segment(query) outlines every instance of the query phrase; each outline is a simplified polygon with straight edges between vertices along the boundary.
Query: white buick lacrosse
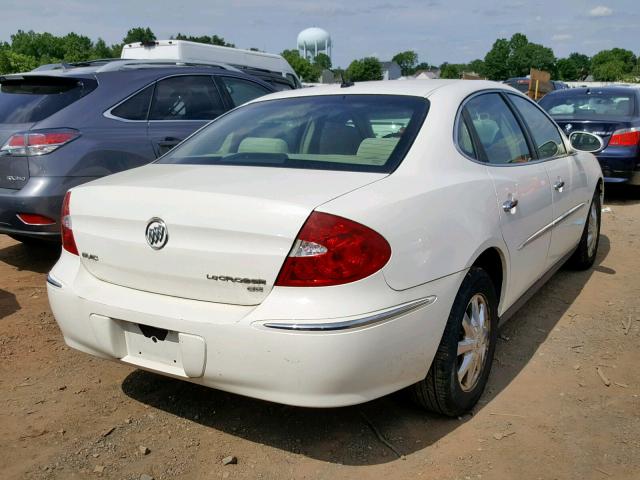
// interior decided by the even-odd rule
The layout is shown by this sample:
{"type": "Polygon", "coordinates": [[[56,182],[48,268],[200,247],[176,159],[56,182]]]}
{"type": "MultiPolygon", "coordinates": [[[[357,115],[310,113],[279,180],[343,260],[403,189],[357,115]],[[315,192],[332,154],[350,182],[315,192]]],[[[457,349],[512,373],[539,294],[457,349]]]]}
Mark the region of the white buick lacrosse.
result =
{"type": "Polygon", "coordinates": [[[535,103],[508,86],[486,81],[390,81],[311,88],[264,96],[213,121],[153,164],[100,179],[67,192],[63,209],[63,254],[48,276],[48,294],[53,312],[68,345],[87,353],[222,390],[290,405],[332,407],[361,403],[407,387],[420,405],[446,415],[458,415],[474,406],[485,387],[493,360],[498,328],[564,262],[583,270],[593,265],[598,246],[603,178],[593,152],[603,147],[599,136],[576,131],[569,140],[535,103]]]}

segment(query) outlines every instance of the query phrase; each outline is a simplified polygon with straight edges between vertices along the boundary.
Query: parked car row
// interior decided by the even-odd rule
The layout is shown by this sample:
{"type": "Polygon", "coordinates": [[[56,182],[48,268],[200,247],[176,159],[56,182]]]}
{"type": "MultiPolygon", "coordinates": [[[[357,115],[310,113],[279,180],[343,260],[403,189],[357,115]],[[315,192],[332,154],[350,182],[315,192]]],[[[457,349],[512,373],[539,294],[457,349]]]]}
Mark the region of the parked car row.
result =
{"type": "MultiPolygon", "coordinates": [[[[293,405],[324,407],[358,404],[409,386],[418,404],[445,415],[459,415],[473,407],[483,392],[491,367],[499,326],[565,261],[582,270],[592,266],[598,250],[603,174],[592,152],[601,148],[599,136],[579,130],[567,136],[540,106],[507,85],[482,81],[415,81],[348,84],[259,95],[272,88],[263,82],[224,68],[176,67],[121,69],[110,63],[99,68],[85,67],[41,79],[28,76],[13,79],[15,92],[37,95],[44,117],[23,122],[20,135],[9,141],[2,166],[9,165],[13,192],[2,191],[6,199],[36,181],[57,195],[70,186],[62,206],[62,255],[46,280],[52,310],[67,343],[83,352],[222,390],[293,405]],[[249,99],[247,103],[212,122],[174,148],[174,144],[211,118],[249,99]],[[76,183],[145,163],[168,150],[153,163],[80,185],[76,183]],[[67,108],[55,109],[63,98],[67,108]]],[[[27,229],[5,214],[16,235],[27,229]]],[[[37,183],[29,188],[37,199],[37,183]]]]}
{"type": "Polygon", "coordinates": [[[161,156],[206,123],[227,111],[254,98],[275,91],[274,87],[260,78],[226,66],[185,65],[174,62],[138,60],[111,60],[90,62],[16,75],[6,75],[0,78],[0,231],[20,240],[39,239],[59,239],[60,231],[59,214],[65,192],[74,186],[114,173],[146,164],[161,156]]]}

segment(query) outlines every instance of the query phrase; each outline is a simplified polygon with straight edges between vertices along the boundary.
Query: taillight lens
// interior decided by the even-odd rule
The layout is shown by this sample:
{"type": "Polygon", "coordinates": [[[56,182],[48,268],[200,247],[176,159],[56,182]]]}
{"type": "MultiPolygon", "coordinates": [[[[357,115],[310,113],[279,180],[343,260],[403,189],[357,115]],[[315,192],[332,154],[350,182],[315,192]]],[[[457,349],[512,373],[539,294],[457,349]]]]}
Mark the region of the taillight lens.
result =
{"type": "Polygon", "coordinates": [[[61,214],[61,229],[62,245],[63,249],[75,255],[78,255],[78,250],[75,241],[72,228],[72,222],[70,212],[70,204],[71,192],[67,192],[64,197],[61,214]]]}
{"type": "Polygon", "coordinates": [[[45,216],[37,214],[23,213],[18,213],[17,216],[22,222],[28,225],[36,225],[40,226],[53,225],[56,223],[55,220],[45,216]]]}
{"type": "Polygon", "coordinates": [[[287,258],[274,285],[281,286],[306,287],[339,285],[363,279],[381,269],[388,261],[391,255],[391,248],[386,239],[373,230],[363,225],[341,217],[320,212],[312,212],[301,230],[290,254],[287,258]]]}
{"type": "Polygon", "coordinates": [[[623,129],[615,131],[612,136],[609,142],[609,146],[634,146],[640,144],[640,130],[636,130],[634,127],[630,129],[623,129]]]}
{"type": "Polygon", "coordinates": [[[44,155],[50,153],[80,136],[78,131],[71,129],[58,129],[54,130],[46,130],[18,133],[11,136],[0,149],[0,153],[9,154],[15,156],[35,156],[44,155]]]}

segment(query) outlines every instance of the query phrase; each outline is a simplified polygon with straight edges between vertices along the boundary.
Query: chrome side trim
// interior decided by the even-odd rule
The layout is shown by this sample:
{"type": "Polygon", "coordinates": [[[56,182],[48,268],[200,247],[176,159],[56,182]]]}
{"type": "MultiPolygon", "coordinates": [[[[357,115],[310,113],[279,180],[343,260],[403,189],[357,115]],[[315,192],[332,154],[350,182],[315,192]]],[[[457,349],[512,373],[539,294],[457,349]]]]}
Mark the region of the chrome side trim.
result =
{"type": "Polygon", "coordinates": [[[384,322],[413,311],[421,307],[431,305],[437,300],[437,296],[431,296],[399,305],[388,310],[352,320],[337,322],[311,323],[295,323],[271,322],[263,324],[265,327],[282,330],[306,332],[313,332],[336,331],[358,328],[384,322]]]}
{"type": "Polygon", "coordinates": [[[535,240],[540,237],[548,231],[559,224],[563,221],[568,217],[577,211],[585,205],[586,205],[586,202],[582,202],[569,210],[557,218],[547,225],[543,227],[528,238],[518,247],[518,251],[522,249],[527,245],[535,240]]]}
{"type": "Polygon", "coordinates": [[[64,286],[49,273],[46,280],[47,282],[48,283],[53,286],[58,288],[62,288],[64,286]]]}

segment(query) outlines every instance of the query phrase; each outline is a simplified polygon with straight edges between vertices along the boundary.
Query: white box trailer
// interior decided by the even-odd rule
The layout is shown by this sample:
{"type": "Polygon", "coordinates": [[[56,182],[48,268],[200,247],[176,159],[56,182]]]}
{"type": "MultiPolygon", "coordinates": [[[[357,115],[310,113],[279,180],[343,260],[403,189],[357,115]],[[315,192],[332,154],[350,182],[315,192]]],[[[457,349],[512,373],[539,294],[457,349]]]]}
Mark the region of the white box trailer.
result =
{"type": "Polygon", "coordinates": [[[297,87],[301,85],[299,79],[290,64],[280,55],[248,50],[206,44],[182,40],[159,40],[151,42],[137,42],[124,45],[121,54],[121,59],[160,60],[167,60],[180,61],[188,63],[224,63],[241,69],[246,68],[261,70],[277,73],[288,79],[297,87]]]}

